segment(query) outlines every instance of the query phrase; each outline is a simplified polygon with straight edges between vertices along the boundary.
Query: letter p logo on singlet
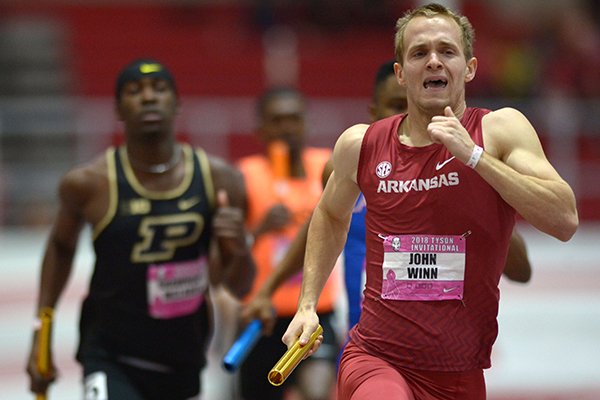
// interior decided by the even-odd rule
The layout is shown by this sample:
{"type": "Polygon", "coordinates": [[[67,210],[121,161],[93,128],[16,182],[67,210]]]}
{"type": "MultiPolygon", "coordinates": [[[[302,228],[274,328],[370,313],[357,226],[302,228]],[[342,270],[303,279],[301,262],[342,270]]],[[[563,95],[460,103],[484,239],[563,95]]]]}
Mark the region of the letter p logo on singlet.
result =
{"type": "Polygon", "coordinates": [[[171,259],[178,248],[183,246],[187,246],[197,241],[202,232],[205,225],[204,220],[200,214],[191,212],[182,214],[144,217],[141,222],[138,231],[141,240],[134,245],[131,255],[131,261],[135,263],[147,262],[149,263],[165,261],[171,259]]]}

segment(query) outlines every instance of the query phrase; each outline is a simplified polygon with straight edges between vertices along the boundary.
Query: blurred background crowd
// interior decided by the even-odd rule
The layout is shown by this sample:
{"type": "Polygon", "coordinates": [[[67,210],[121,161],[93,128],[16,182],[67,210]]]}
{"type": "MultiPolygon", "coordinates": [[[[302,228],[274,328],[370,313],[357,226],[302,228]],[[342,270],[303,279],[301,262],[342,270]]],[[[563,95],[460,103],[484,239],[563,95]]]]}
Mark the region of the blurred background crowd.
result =
{"type": "MultiPolygon", "coordinates": [[[[368,121],[366,106],[375,69],[382,61],[393,57],[394,21],[417,0],[89,0],[85,2],[64,0],[24,1],[3,0],[0,4],[0,226],[46,225],[55,205],[55,185],[60,174],[118,140],[120,128],[113,111],[114,77],[121,65],[138,56],[157,57],[174,71],[183,100],[178,135],[232,160],[256,149],[253,136],[255,116],[254,99],[266,86],[282,83],[297,85],[310,98],[309,119],[312,145],[331,146],[341,131],[353,123],[368,121]]],[[[582,220],[600,220],[600,74],[600,2],[593,0],[456,0],[447,2],[467,15],[476,29],[475,55],[480,59],[476,80],[467,86],[470,106],[512,106],[521,109],[537,128],[550,160],[576,190],[582,220]]]]}

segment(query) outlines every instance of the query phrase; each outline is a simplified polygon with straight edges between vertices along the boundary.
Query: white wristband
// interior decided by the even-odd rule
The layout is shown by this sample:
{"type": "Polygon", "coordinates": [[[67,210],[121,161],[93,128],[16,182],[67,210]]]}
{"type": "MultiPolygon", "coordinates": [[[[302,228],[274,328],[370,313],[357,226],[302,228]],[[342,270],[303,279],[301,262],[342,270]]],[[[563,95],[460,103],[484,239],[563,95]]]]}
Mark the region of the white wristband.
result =
{"type": "Polygon", "coordinates": [[[466,162],[466,166],[470,167],[471,168],[475,168],[479,161],[483,152],[483,148],[475,144],[473,148],[472,153],[469,160],[466,162]]]}

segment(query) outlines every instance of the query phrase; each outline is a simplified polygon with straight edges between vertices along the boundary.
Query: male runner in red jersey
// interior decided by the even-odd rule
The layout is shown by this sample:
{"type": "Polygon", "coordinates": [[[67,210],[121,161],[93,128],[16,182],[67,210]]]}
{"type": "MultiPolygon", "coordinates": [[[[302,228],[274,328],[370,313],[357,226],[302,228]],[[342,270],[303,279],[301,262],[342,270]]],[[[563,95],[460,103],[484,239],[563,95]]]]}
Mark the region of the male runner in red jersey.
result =
{"type": "MultiPolygon", "coordinates": [[[[341,134],[334,149],[334,171],[312,218],[304,265],[303,285],[297,312],[282,339],[290,347],[297,338],[304,344],[317,327],[318,318],[314,310],[321,289],[343,247],[352,210],[359,192],[364,194],[366,202],[367,281],[362,313],[342,357],[338,379],[339,399],[431,400],[435,399],[482,400],[486,398],[483,368],[489,368],[492,345],[497,335],[498,286],[517,212],[539,230],[564,241],[569,240],[577,229],[578,219],[574,193],[546,158],[535,130],[521,113],[509,107],[494,111],[466,107],[465,84],[475,78],[477,62],[472,53],[473,29],[467,18],[435,3],[409,12],[397,21],[396,46],[396,75],[400,84],[407,88],[408,114],[383,119],[370,125],[354,125],[341,134]]],[[[312,352],[321,344],[317,341],[312,352]]]]}

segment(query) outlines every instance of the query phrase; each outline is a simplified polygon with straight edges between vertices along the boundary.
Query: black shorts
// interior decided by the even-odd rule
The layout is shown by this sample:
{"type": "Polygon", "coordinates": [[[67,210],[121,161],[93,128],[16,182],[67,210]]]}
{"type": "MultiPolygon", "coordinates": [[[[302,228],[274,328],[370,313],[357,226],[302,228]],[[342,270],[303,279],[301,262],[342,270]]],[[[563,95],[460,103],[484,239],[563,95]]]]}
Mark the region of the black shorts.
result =
{"type": "Polygon", "coordinates": [[[199,399],[200,389],[200,371],[195,369],[182,371],[160,372],[154,370],[141,368],[120,362],[101,359],[92,359],[82,361],[84,377],[84,400],[162,400],[166,399],[179,400],[199,399]]]}
{"type": "Polygon", "coordinates": [[[242,396],[243,400],[282,400],[287,388],[295,384],[294,378],[302,367],[315,360],[327,360],[335,368],[340,349],[336,334],[332,326],[333,313],[326,314],[319,314],[319,321],[323,329],[324,341],[317,352],[309,358],[301,362],[296,369],[281,386],[274,386],[269,383],[267,377],[268,373],[281,357],[287,349],[281,339],[293,317],[278,317],[271,337],[261,337],[240,368],[240,377],[242,396]]]}

